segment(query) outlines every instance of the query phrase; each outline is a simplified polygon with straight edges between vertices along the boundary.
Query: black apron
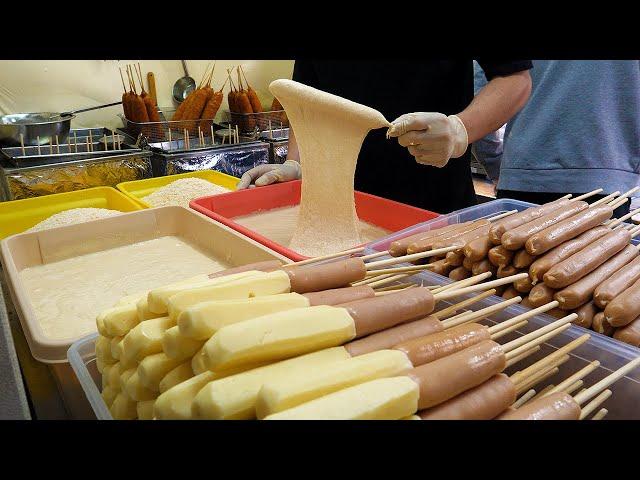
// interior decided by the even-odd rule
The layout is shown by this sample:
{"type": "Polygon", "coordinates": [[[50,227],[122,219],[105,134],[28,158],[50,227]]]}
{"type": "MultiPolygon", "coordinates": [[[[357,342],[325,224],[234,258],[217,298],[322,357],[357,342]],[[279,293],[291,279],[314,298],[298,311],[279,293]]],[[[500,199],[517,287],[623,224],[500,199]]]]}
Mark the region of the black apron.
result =
{"type": "MultiPolygon", "coordinates": [[[[406,112],[437,112],[449,115],[458,113],[468,106],[473,97],[473,61],[304,61],[296,61],[293,79],[308,85],[368,106],[380,111],[390,122],[406,112]]],[[[395,139],[385,139],[386,129],[377,129],[369,133],[364,142],[358,160],[355,178],[356,190],[376,195],[440,213],[445,213],[477,204],[470,171],[470,148],[462,158],[452,159],[443,169],[418,164],[405,147],[401,147],[395,139]]]]}

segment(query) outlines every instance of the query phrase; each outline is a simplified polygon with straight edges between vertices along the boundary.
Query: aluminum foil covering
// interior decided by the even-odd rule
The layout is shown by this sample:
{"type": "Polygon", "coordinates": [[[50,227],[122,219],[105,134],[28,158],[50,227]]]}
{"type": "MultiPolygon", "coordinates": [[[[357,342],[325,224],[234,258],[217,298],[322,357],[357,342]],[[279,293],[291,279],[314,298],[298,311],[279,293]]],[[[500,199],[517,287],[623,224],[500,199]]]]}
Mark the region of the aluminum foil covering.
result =
{"type": "Polygon", "coordinates": [[[173,154],[164,154],[154,155],[154,176],[177,174],[201,170],[216,170],[239,178],[248,170],[260,164],[269,163],[269,146],[262,142],[255,142],[248,144],[235,146],[228,149],[214,149],[202,152],[189,152],[173,154]]]}
{"type": "Polygon", "coordinates": [[[288,151],[288,142],[278,142],[272,144],[272,148],[273,154],[272,163],[278,163],[280,164],[285,162],[287,157],[288,151]]]}
{"type": "Polygon", "coordinates": [[[7,200],[21,199],[84,189],[99,186],[110,186],[115,187],[118,183],[152,177],[152,170],[149,152],[141,154],[128,155],[102,160],[83,161],[29,168],[5,169],[2,176],[3,190],[7,200]]]}

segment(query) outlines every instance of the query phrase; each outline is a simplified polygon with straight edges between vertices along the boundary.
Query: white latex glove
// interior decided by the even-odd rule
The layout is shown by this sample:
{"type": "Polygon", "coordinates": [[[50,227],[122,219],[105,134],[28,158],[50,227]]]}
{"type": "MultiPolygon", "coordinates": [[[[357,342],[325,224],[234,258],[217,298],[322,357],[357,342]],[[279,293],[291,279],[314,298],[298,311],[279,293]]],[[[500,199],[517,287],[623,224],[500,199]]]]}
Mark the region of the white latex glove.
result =
{"type": "Polygon", "coordinates": [[[467,131],[462,121],[455,115],[447,116],[441,113],[429,112],[417,112],[403,115],[394,120],[387,133],[387,137],[397,137],[400,146],[408,147],[409,152],[413,155],[418,163],[429,165],[441,168],[447,164],[450,158],[459,158],[464,154],[468,146],[468,138],[467,131]]]}
{"type": "Polygon", "coordinates": [[[284,182],[301,178],[301,171],[300,164],[293,160],[287,160],[282,164],[265,164],[259,165],[249,170],[243,174],[240,181],[237,186],[237,190],[249,188],[252,183],[256,186],[265,186],[273,183],[284,182]]]}

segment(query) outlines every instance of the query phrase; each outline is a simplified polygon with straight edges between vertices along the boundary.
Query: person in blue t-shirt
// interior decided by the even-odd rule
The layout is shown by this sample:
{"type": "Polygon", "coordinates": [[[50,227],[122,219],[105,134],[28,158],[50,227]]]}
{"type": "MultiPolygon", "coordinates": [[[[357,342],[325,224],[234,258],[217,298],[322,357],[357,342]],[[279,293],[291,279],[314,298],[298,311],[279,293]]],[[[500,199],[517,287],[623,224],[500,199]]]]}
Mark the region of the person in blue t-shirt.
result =
{"type": "MultiPolygon", "coordinates": [[[[508,122],[503,140],[497,196],[501,198],[514,198],[539,204],[554,200],[567,193],[581,194],[603,187],[603,194],[626,191],[640,184],[640,61],[584,61],[546,60],[533,62],[534,67],[531,71],[532,91],[528,102],[523,109],[508,122]]],[[[628,212],[630,202],[616,210],[616,217],[628,212]]]]}

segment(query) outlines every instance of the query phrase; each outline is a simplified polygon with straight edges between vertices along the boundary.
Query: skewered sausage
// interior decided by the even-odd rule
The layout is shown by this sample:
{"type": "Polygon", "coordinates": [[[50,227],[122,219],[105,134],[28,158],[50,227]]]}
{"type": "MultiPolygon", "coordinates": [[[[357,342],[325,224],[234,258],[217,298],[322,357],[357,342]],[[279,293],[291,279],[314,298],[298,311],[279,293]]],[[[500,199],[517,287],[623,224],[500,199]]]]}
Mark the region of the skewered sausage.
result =
{"type": "Polygon", "coordinates": [[[567,199],[559,199],[552,202],[539,206],[529,208],[525,210],[506,217],[495,222],[490,230],[489,235],[492,242],[495,246],[501,244],[501,240],[504,233],[515,228],[530,222],[547,214],[567,204],[571,201],[567,199]]]}
{"type": "Polygon", "coordinates": [[[451,251],[446,254],[445,258],[449,265],[453,266],[454,267],[458,267],[462,266],[463,261],[465,257],[461,251],[451,251]]]}
{"type": "Polygon", "coordinates": [[[475,275],[479,275],[486,272],[491,272],[495,275],[497,268],[491,264],[488,259],[486,259],[479,262],[474,263],[472,266],[472,273],[475,277],[475,275]]]}
{"type": "Polygon", "coordinates": [[[528,268],[533,263],[536,258],[535,256],[530,254],[524,249],[523,249],[516,252],[513,258],[513,265],[517,268],[521,269],[522,268],[528,268]]]}
{"type": "Polygon", "coordinates": [[[504,374],[499,373],[480,385],[460,394],[453,398],[431,408],[420,411],[419,416],[424,420],[491,420],[506,410],[516,399],[516,389],[512,380],[504,374]]]}
{"type": "Polygon", "coordinates": [[[530,278],[526,277],[515,281],[513,285],[516,290],[521,293],[529,293],[533,287],[533,285],[530,278]]]}
{"type": "Polygon", "coordinates": [[[640,315],[640,280],[639,279],[615,298],[609,302],[604,311],[607,320],[613,327],[621,327],[627,325],[640,315]]]}
{"type": "Polygon", "coordinates": [[[563,288],[579,280],[591,272],[621,251],[628,245],[632,235],[626,230],[620,229],[612,231],[602,238],[583,248],[583,249],[549,269],[543,276],[544,282],[549,286],[556,289],[563,288]]]}
{"type": "Polygon", "coordinates": [[[544,253],[566,241],[571,239],[602,223],[610,218],[613,214],[613,208],[607,205],[599,205],[580,212],[529,237],[525,244],[526,251],[533,255],[539,255],[544,253]]]}
{"type": "Polygon", "coordinates": [[[467,243],[464,248],[463,252],[466,258],[473,262],[479,261],[487,257],[489,251],[493,245],[488,234],[479,237],[467,243]]]}
{"type": "Polygon", "coordinates": [[[504,267],[499,267],[497,270],[496,277],[498,278],[502,278],[517,274],[518,273],[518,269],[516,269],[513,265],[509,265],[504,267]]]}
{"type": "Polygon", "coordinates": [[[640,316],[625,326],[617,329],[613,334],[613,338],[619,340],[637,347],[640,347],[640,316]]]}
{"type": "Polygon", "coordinates": [[[610,323],[606,320],[604,312],[600,312],[594,315],[591,328],[595,331],[599,333],[603,334],[607,336],[611,336],[613,334],[614,330],[610,323]]]}
{"type": "Polygon", "coordinates": [[[588,302],[575,311],[578,316],[578,318],[571,323],[573,323],[584,328],[591,328],[593,321],[594,317],[598,312],[593,302],[588,302]]]}
{"type": "Polygon", "coordinates": [[[531,236],[576,214],[588,208],[588,203],[581,201],[575,201],[568,204],[564,205],[553,211],[530,222],[505,232],[502,237],[501,242],[508,250],[517,250],[522,248],[531,236]]]}
{"type": "Polygon", "coordinates": [[[461,234],[447,241],[438,241],[433,244],[433,249],[437,249],[441,248],[455,245],[460,246],[461,250],[468,242],[473,240],[481,236],[486,235],[490,227],[490,224],[484,224],[470,231],[461,234]]]}
{"type": "Polygon", "coordinates": [[[430,271],[443,276],[447,276],[454,267],[448,264],[446,260],[442,259],[434,262],[431,265],[430,271]]]}
{"type": "Polygon", "coordinates": [[[629,245],[615,256],[581,279],[556,293],[555,298],[560,304],[559,307],[564,310],[569,310],[577,308],[591,300],[593,293],[599,284],[603,282],[621,268],[632,260],[638,256],[638,250],[633,246],[629,245]]]}
{"type": "Polygon", "coordinates": [[[486,340],[463,350],[410,370],[408,374],[419,386],[420,390],[418,409],[428,408],[446,401],[467,390],[479,385],[500,372],[505,368],[506,362],[505,356],[501,345],[491,340],[486,340]]]}
{"type": "Polygon", "coordinates": [[[358,300],[374,297],[375,291],[367,285],[360,285],[360,286],[337,288],[315,292],[311,292],[303,294],[309,301],[309,306],[322,305],[336,305],[358,300]]]}
{"type": "Polygon", "coordinates": [[[451,280],[458,281],[463,280],[470,277],[471,276],[471,272],[463,267],[462,266],[456,268],[452,270],[451,271],[448,276],[451,280]]]}
{"type": "Polygon", "coordinates": [[[476,221],[466,224],[459,229],[454,229],[441,236],[414,242],[407,247],[407,253],[409,254],[427,251],[435,248],[435,244],[449,245],[453,244],[453,240],[467,233],[478,229],[483,226],[489,225],[490,222],[486,220],[479,220],[481,221],[476,221]]]}
{"type": "Polygon", "coordinates": [[[502,295],[501,296],[506,299],[509,299],[514,298],[520,295],[518,291],[511,285],[502,293],[502,295]]]}
{"type": "Polygon", "coordinates": [[[612,276],[596,288],[594,295],[594,303],[600,308],[605,309],[608,303],[629,287],[640,278],[640,257],[635,259],[612,275],[612,276]]]}
{"type": "Polygon", "coordinates": [[[247,95],[244,90],[240,90],[237,94],[236,101],[236,105],[238,109],[238,113],[243,114],[242,120],[244,129],[249,131],[255,129],[255,120],[252,114],[254,113],[252,109],[251,104],[247,95]]]}
{"type": "Polygon", "coordinates": [[[389,295],[363,299],[338,305],[336,306],[345,309],[354,321],[357,338],[418,318],[426,316],[433,311],[435,303],[433,295],[427,288],[415,288],[413,289],[405,290],[389,295]]]}
{"type": "Polygon", "coordinates": [[[556,292],[544,283],[539,283],[530,290],[528,298],[532,306],[539,307],[553,301],[556,292]]]}
{"type": "Polygon", "coordinates": [[[499,245],[492,248],[488,251],[488,258],[493,265],[497,267],[505,267],[511,263],[515,254],[515,252],[508,250],[501,245],[499,245]]]}
{"type": "Polygon", "coordinates": [[[409,359],[414,366],[423,365],[460,351],[483,341],[491,339],[491,334],[486,326],[475,323],[470,323],[457,326],[425,337],[421,337],[406,341],[392,347],[406,354],[409,359]]]}
{"type": "Polygon", "coordinates": [[[388,349],[398,344],[411,339],[429,335],[443,330],[442,324],[438,318],[434,316],[429,316],[422,319],[398,325],[350,342],[344,345],[345,349],[349,352],[351,356],[356,356],[384,349],[388,349]]]}
{"type": "Polygon", "coordinates": [[[303,265],[298,266],[294,265],[284,265],[283,269],[289,277],[292,292],[301,293],[316,292],[329,289],[347,286],[349,283],[364,279],[366,274],[366,265],[360,258],[350,258],[348,259],[319,264],[303,265]]]}
{"type": "Polygon", "coordinates": [[[531,401],[517,409],[513,410],[508,410],[497,418],[499,420],[580,420],[581,409],[573,397],[564,392],[558,392],[531,401]]]}
{"type": "Polygon", "coordinates": [[[473,261],[467,257],[465,257],[465,259],[463,261],[463,267],[468,270],[471,271],[472,269],[472,267],[475,262],[473,261]]]}
{"type": "Polygon", "coordinates": [[[448,234],[453,231],[466,228],[471,222],[466,222],[459,224],[453,224],[440,228],[412,235],[392,242],[389,246],[389,254],[394,257],[406,255],[408,246],[415,242],[421,242],[429,240],[448,234]]]}
{"type": "Polygon", "coordinates": [[[551,268],[584,248],[598,239],[612,231],[608,227],[597,227],[584,233],[575,239],[566,242],[556,247],[534,261],[530,267],[530,276],[533,282],[542,281],[545,273],[551,268]]]}

